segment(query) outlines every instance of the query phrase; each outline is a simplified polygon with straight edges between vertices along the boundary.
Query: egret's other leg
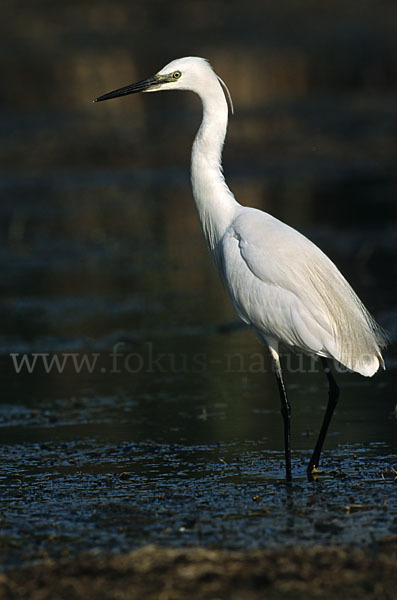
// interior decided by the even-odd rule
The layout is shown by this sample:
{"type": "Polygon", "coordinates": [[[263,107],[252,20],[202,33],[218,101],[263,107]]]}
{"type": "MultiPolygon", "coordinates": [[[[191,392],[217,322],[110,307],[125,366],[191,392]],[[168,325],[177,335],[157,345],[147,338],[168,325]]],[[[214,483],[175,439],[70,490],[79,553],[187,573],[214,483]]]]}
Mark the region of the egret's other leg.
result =
{"type": "Polygon", "coordinates": [[[328,362],[326,358],[322,357],[320,359],[327,377],[329,385],[329,398],[327,407],[323,422],[313,454],[308,466],[308,474],[310,479],[314,468],[318,468],[321,453],[329,425],[336,407],[339,395],[339,389],[333,376],[328,362]]]}
{"type": "Polygon", "coordinates": [[[275,344],[269,344],[269,348],[274,366],[274,370],[277,380],[279,390],[281,406],[281,412],[284,423],[284,441],[285,455],[286,477],[286,481],[291,481],[291,462],[290,439],[290,423],[291,409],[287,397],[282,375],[281,367],[277,345],[275,344]]]}

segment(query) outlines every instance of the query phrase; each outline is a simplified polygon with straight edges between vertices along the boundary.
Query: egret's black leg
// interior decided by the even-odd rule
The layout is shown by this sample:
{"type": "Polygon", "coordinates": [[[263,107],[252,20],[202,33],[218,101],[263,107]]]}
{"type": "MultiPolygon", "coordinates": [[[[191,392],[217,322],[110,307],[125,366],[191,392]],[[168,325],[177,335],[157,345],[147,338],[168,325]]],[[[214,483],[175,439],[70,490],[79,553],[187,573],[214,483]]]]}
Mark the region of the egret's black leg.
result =
{"type": "Polygon", "coordinates": [[[291,409],[287,397],[282,375],[281,366],[278,353],[274,348],[270,347],[270,351],[272,356],[275,374],[276,375],[279,392],[281,405],[281,412],[284,423],[284,441],[285,455],[286,477],[287,482],[292,480],[291,472],[291,462],[290,439],[290,425],[291,409]]]}
{"type": "Polygon", "coordinates": [[[328,362],[326,358],[322,357],[320,359],[327,377],[329,385],[329,399],[325,415],[315,448],[307,469],[309,479],[312,479],[312,470],[318,467],[321,453],[329,425],[336,407],[339,395],[339,389],[333,376],[328,362]]]}
{"type": "Polygon", "coordinates": [[[283,418],[284,424],[284,439],[285,455],[286,477],[286,481],[291,481],[292,477],[291,472],[291,461],[290,438],[290,423],[291,411],[289,403],[287,397],[285,388],[280,369],[276,374],[280,397],[281,407],[281,413],[283,418]]]}

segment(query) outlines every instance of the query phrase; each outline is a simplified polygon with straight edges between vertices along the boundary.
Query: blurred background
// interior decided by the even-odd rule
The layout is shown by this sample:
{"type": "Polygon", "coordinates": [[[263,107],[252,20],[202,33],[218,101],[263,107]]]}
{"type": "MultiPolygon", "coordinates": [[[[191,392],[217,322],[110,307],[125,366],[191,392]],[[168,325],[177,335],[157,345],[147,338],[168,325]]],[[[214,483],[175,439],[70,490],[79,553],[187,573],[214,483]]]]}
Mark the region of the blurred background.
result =
{"type": "MultiPolygon", "coordinates": [[[[192,528],[192,506],[202,515],[201,501],[209,509],[202,539],[225,544],[224,512],[243,514],[259,482],[283,477],[283,446],[277,389],[267,355],[249,331],[234,329],[235,316],[205,247],[192,198],[189,177],[190,148],[202,115],[199,100],[191,94],[143,94],[98,104],[91,102],[101,94],[154,74],[172,59],[188,55],[205,56],[229,87],[235,106],[223,154],[226,180],[241,203],[262,208],[310,237],[334,260],[383,327],[396,339],[397,215],[397,3],[393,0],[224,1],[220,0],[78,0],[3,0],[0,27],[0,250],[1,494],[7,510],[3,523],[12,542],[2,544],[6,554],[69,552],[73,548],[129,548],[140,540],[182,543],[180,531],[192,528]],[[99,358],[95,369],[76,369],[69,360],[60,374],[38,362],[32,372],[17,372],[9,354],[44,353],[50,358],[66,353],[99,358]],[[139,534],[133,526],[143,507],[158,506],[139,534]],[[127,530],[115,529],[114,514],[123,514],[135,502],[127,530]],[[99,526],[95,519],[100,498],[105,521],[99,526]],[[188,477],[192,481],[190,502],[184,501],[188,477]],[[246,497],[241,495],[241,481],[248,482],[246,497]],[[117,343],[117,369],[111,355],[117,343]],[[177,516],[170,530],[170,513],[177,516]]],[[[337,374],[343,393],[327,438],[324,461],[331,455],[358,485],[352,492],[360,504],[386,507],[384,479],[378,469],[387,469],[395,450],[396,348],[392,345],[386,354],[387,371],[369,380],[353,374],[337,374]]],[[[293,474],[305,481],[305,464],[315,443],[327,398],[326,380],[305,358],[284,356],[285,379],[293,410],[293,474]]],[[[231,547],[249,548],[262,543],[292,542],[295,530],[310,543],[323,543],[325,530],[288,520],[276,486],[272,500],[268,490],[259,496],[276,506],[259,537],[257,521],[228,528],[231,547]]],[[[391,533],[392,513],[382,509],[382,516],[367,511],[343,525],[341,541],[391,533]]],[[[297,500],[305,503],[311,488],[305,487],[297,500]]],[[[198,543],[184,532],[185,543],[198,543]]]]}
{"type": "MultiPolygon", "coordinates": [[[[64,374],[40,372],[15,374],[10,352],[110,351],[117,342],[126,342],[125,350],[143,354],[149,342],[155,350],[193,361],[196,352],[204,353],[210,363],[232,351],[242,352],[244,359],[261,350],[251,333],[221,335],[218,328],[236,318],[205,248],[192,199],[189,177],[190,148],[201,117],[200,101],[191,94],[140,95],[95,105],[91,101],[99,95],[155,73],[170,60],[185,55],[205,56],[229,86],[236,112],[230,120],[224,155],[225,176],[240,203],[263,208],[313,239],[335,261],[382,325],[394,335],[396,331],[397,64],[397,4],[387,0],[353,2],[294,0],[255,2],[131,0],[62,2],[3,1],[0,62],[1,68],[0,164],[1,218],[1,360],[6,403],[39,403],[47,396],[51,407],[55,398],[97,398],[125,387],[135,398],[158,378],[159,389],[173,397],[185,386],[187,396],[192,388],[191,374],[161,373],[109,376],[107,367],[85,378],[71,367],[64,374]]],[[[238,372],[226,383],[223,367],[208,368],[196,383],[204,399],[226,396],[241,394],[242,378],[238,372]]],[[[258,394],[246,393],[261,405],[263,389],[269,385],[269,402],[278,402],[270,375],[257,375],[258,394]]],[[[291,385],[307,387],[307,381],[294,375],[291,385]]],[[[395,368],[393,349],[388,354],[388,367],[395,368]]]]}

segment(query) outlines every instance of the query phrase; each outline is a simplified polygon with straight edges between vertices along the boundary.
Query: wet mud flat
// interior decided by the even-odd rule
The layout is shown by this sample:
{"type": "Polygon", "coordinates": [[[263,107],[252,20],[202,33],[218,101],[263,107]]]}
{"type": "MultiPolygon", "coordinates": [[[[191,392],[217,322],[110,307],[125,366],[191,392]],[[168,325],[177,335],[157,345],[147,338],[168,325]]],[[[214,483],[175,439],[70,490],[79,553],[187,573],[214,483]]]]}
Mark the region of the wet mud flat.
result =
{"type": "MultiPolygon", "coordinates": [[[[282,448],[279,442],[279,412],[277,404],[264,409],[262,395],[250,406],[230,375],[227,401],[220,403],[217,393],[212,400],[189,378],[190,395],[181,392],[181,380],[175,376],[175,391],[165,397],[163,376],[132,393],[130,379],[118,374],[120,390],[106,393],[96,375],[91,396],[82,391],[78,397],[54,399],[52,386],[35,401],[24,398],[22,380],[16,391],[19,402],[1,405],[0,486],[0,600],[19,598],[32,600],[132,598],[177,600],[181,598],[237,599],[276,598],[344,598],[392,600],[396,584],[396,507],[395,420],[388,403],[374,405],[370,388],[359,383],[360,412],[349,406],[353,392],[339,410],[326,448],[317,482],[307,482],[306,471],[314,432],[323,412],[316,387],[311,399],[305,387],[306,404],[296,403],[292,485],[286,484],[282,448]],[[268,437],[273,428],[277,437],[268,437]]],[[[387,371],[382,394],[392,397],[394,372],[387,371]]],[[[55,379],[57,390],[68,380],[55,379]]]]}
{"type": "Polygon", "coordinates": [[[88,557],[72,560],[50,561],[10,571],[0,577],[0,599],[50,600],[94,598],[98,600],[107,600],[119,598],[155,600],[181,600],[189,597],[193,599],[257,600],[265,598],[276,599],[293,598],[297,599],[334,598],[365,600],[393,600],[397,583],[395,540],[391,538],[380,546],[364,549],[351,547],[321,546],[311,548],[291,547],[244,552],[197,548],[179,549],[149,545],[123,556],[103,557],[88,557]]]}
{"type": "MultiPolygon", "coordinates": [[[[318,481],[308,484],[303,477],[306,456],[295,462],[295,470],[302,473],[290,486],[284,482],[279,457],[266,463],[276,476],[273,481],[254,478],[258,459],[255,451],[246,452],[243,461],[208,461],[208,473],[196,478],[188,477],[189,464],[186,456],[184,477],[176,475],[168,464],[168,476],[155,478],[152,482],[133,472],[131,463],[119,464],[129,448],[121,444],[116,451],[107,449],[90,457],[97,462],[96,473],[90,473],[88,461],[83,473],[52,472],[43,459],[40,473],[14,475],[14,484],[9,480],[10,499],[2,515],[0,554],[5,568],[0,576],[0,599],[52,600],[65,599],[185,599],[232,600],[337,598],[364,600],[393,600],[397,583],[396,558],[395,468],[390,466],[392,457],[357,456],[352,467],[352,455],[345,449],[338,452],[336,458],[324,460],[324,471],[318,481]],[[116,457],[120,471],[112,474],[109,460],[116,457]],[[107,456],[107,464],[101,464],[100,455],[107,456]]],[[[174,461],[177,451],[186,455],[187,449],[167,445],[141,449],[147,463],[155,453],[157,465],[174,461]]],[[[197,475],[198,452],[196,448],[194,466],[197,475]]],[[[209,457],[215,450],[206,448],[209,457]]]]}

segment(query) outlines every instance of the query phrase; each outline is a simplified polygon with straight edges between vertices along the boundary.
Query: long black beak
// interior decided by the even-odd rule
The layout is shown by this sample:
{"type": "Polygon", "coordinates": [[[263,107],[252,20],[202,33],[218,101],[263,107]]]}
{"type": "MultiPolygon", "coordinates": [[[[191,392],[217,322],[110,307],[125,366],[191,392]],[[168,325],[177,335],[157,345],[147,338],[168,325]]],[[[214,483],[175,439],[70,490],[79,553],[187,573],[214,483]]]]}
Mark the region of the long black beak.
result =
{"type": "Polygon", "coordinates": [[[160,81],[156,76],[153,76],[138,82],[118,89],[105,94],[97,98],[93,102],[98,102],[110,99],[135,93],[144,91],[151,87],[155,85],[159,85],[160,81]]]}

